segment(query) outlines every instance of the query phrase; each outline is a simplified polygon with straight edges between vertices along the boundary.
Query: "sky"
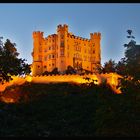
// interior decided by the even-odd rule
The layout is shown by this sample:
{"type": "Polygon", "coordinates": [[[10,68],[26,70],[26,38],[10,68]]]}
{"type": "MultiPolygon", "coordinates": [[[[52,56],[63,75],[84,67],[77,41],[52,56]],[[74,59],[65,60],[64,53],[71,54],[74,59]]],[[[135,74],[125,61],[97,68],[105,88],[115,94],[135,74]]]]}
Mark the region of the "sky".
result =
{"type": "Polygon", "coordinates": [[[69,27],[69,32],[72,32],[74,35],[83,37],[84,38],[90,38],[90,33],[99,32],[101,33],[101,61],[102,65],[110,59],[115,60],[117,63],[124,55],[125,49],[122,44],[128,43],[129,40],[126,38],[127,34],[126,30],[130,29],[133,30],[133,34],[137,43],[140,44],[140,4],[126,3],[115,3],[117,4],[109,3],[21,3],[23,4],[17,3],[11,3],[7,4],[1,3],[0,6],[0,36],[4,37],[3,42],[7,39],[11,39],[11,42],[16,43],[16,47],[18,52],[20,53],[19,57],[27,60],[27,63],[32,64],[32,58],[31,53],[33,49],[33,42],[32,35],[33,31],[40,31],[44,32],[44,37],[46,37],[50,34],[56,33],[57,25],[62,24],[67,24],[69,27]]]}

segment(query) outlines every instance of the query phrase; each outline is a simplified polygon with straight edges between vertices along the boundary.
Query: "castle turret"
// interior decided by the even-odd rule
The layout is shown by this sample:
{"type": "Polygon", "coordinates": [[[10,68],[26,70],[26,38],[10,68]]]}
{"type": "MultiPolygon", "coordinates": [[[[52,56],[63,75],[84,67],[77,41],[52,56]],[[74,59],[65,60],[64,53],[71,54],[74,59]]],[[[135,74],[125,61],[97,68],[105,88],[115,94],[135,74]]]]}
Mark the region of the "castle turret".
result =
{"type": "Polygon", "coordinates": [[[67,41],[68,27],[65,23],[62,27],[62,25],[58,25],[57,27],[58,41],[58,70],[62,72],[65,70],[66,70],[67,58],[66,59],[67,50],[66,45],[67,47],[67,41]]]}
{"type": "Polygon", "coordinates": [[[33,37],[32,35],[33,39],[33,50],[32,54],[33,58],[33,63],[32,66],[33,64],[33,69],[32,74],[33,76],[38,75],[42,73],[42,44],[43,36],[43,32],[37,31],[38,32],[33,32],[33,37]]]}
{"type": "Polygon", "coordinates": [[[100,68],[101,64],[101,48],[100,43],[101,37],[101,33],[97,32],[99,33],[95,32],[94,34],[92,33],[90,33],[90,38],[91,42],[94,47],[95,53],[95,60],[96,66],[94,67],[97,67],[97,64],[100,68]]]}

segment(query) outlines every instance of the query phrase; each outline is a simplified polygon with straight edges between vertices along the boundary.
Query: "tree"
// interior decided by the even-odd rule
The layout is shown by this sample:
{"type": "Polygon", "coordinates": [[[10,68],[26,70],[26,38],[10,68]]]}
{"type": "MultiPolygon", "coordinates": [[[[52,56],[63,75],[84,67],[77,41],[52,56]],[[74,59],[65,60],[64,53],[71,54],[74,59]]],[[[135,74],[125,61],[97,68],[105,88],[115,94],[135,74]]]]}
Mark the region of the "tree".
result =
{"type": "Polygon", "coordinates": [[[121,75],[125,75],[126,74],[125,70],[126,72],[126,63],[125,58],[122,58],[116,65],[115,70],[116,68],[116,73],[120,74],[121,75]]]}
{"type": "Polygon", "coordinates": [[[16,44],[15,43],[11,43],[11,42],[8,38],[4,44],[3,41],[0,45],[0,72],[3,79],[3,81],[9,81],[12,75],[17,75],[15,76],[20,75],[29,74],[31,72],[30,67],[27,63],[24,62],[27,60],[20,58],[18,58],[19,54],[17,51],[16,46],[15,48],[16,44]]]}
{"type": "Polygon", "coordinates": [[[123,72],[123,78],[121,80],[121,90],[124,94],[125,93],[129,94],[130,97],[128,98],[132,98],[136,105],[139,98],[139,94],[136,93],[139,93],[140,91],[140,45],[137,45],[135,39],[134,41],[135,37],[131,34],[133,33],[132,30],[127,30],[128,35],[127,36],[128,40],[129,39],[131,40],[126,44],[124,44],[125,49],[126,47],[125,53],[125,57],[121,59],[123,60],[121,64],[120,64],[118,65],[122,68],[120,69],[124,69],[120,71],[123,72]],[[123,66],[121,67],[120,65],[121,65],[123,66]],[[135,92],[136,94],[134,94],[135,92]]]}
{"type": "Polygon", "coordinates": [[[46,75],[56,74],[60,74],[57,67],[55,67],[51,72],[47,71],[46,71],[42,74],[43,76],[46,75]]]}
{"type": "Polygon", "coordinates": [[[104,66],[99,68],[99,72],[102,73],[106,73],[115,72],[115,70],[116,64],[114,60],[110,59],[109,61],[104,63],[104,66]]]}
{"type": "Polygon", "coordinates": [[[130,40],[128,44],[124,44],[125,49],[126,48],[125,52],[126,68],[126,75],[128,76],[132,76],[134,79],[139,80],[140,80],[140,45],[137,45],[135,39],[134,41],[135,37],[131,34],[133,33],[132,30],[127,30],[128,36],[126,37],[130,39],[130,40]]]}
{"type": "Polygon", "coordinates": [[[57,67],[55,68],[51,71],[51,74],[59,74],[58,68],[57,67]]]}
{"type": "Polygon", "coordinates": [[[66,74],[76,74],[76,70],[71,66],[70,65],[67,67],[66,74]]]}

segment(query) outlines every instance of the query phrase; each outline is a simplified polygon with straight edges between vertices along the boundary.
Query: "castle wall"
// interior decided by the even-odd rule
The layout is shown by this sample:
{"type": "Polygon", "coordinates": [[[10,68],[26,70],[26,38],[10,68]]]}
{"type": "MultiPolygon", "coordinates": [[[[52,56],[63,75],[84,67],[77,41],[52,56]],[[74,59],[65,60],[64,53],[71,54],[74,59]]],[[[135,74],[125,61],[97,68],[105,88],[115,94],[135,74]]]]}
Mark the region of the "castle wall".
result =
{"type": "Polygon", "coordinates": [[[101,79],[95,75],[90,75],[90,74],[88,75],[83,75],[85,76],[79,75],[56,75],[42,76],[38,76],[32,77],[32,82],[35,83],[44,83],[57,82],[55,83],[60,82],[72,82],[81,83],[85,83],[89,81],[86,80],[82,78],[84,78],[89,77],[87,78],[91,78],[91,80],[88,82],[92,82],[92,79],[94,80],[98,80],[99,81],[95,84],[99,84],[101,81],[101,79]]]}
{"type": "Polygon", "coordinates": [[[0,92],[4,91],[6,87],[13,85],[21,85],[25,83],[27,80],[27,82],[38,83],[45,83],[43,84],[52,83],[69,82],[72,82],[80,84],[83,83],[89,83],[94,81],[92,80],[98,80],[94,83],[97,84],[99,84],[105,81],[106,80],[107,82],[112,88],[115,92],[119,94],[120,93],[121,93],[120,89],[115,88],[118,86],[119,82],[118,78],[122,78],[123,77],[115,73],[109,73],[107,74],[95,74],[97,75],[93,74],[77,75],[78,74],[74,75],[57,75],[41,76],[28,76],[24,77],[12,76],[13,80],[12,80],[9,82],[4,83],[3,86],[1,83],[0,86],[0,92]],[[89,81],[85,79],[85,78],[89,78],[89,81]]]}

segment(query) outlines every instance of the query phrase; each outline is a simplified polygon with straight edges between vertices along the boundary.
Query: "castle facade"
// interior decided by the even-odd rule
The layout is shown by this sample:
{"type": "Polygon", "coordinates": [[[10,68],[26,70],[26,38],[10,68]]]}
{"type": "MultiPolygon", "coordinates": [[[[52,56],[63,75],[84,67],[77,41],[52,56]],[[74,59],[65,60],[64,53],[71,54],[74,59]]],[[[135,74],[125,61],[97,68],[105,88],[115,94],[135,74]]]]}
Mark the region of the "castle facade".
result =
{"type": "Polygon", "coordinates": [[[78,69],[82,68],[89,71],[96,73],[97,71],[97,66],[101,66],[101,51],[100,46],[101,34],[96,32],[94,33],[90,33],[90,39],[86,39],[78,36],[76,36],[68,31],[68,25],[64,24],[65,25],[58,25],[57,28],[57,32],[56,34],[48,35],[45,39],[43,36],[43,32],[37,31],[33,32],[33,50],[32,55],[33,59],[32,68],[32,75],[34,76],[43,74],[46,71],[51,71],[55,68],[58,68],[58,72],[59,71],[63,73],[66,70],[68,66],[72,66],[73,68],[78,69]]]}

